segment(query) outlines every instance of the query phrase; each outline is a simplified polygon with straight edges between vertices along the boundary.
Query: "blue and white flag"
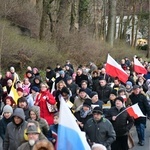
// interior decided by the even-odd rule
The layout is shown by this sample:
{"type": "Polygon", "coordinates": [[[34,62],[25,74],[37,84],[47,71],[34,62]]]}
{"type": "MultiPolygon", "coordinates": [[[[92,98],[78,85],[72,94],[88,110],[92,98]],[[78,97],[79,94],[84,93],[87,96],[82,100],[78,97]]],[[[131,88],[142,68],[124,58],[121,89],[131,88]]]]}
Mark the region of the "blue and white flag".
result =
{"type": "Polygon", "coordinates": [[[84,132],[81,131],[74,118],[71,112],[63,98],[61,96],[60,101],[61,105],[60,106],[59,118],[58,135],[57,150],[91,150],[91,149],[86,140],[86,138],[84,132]]]}

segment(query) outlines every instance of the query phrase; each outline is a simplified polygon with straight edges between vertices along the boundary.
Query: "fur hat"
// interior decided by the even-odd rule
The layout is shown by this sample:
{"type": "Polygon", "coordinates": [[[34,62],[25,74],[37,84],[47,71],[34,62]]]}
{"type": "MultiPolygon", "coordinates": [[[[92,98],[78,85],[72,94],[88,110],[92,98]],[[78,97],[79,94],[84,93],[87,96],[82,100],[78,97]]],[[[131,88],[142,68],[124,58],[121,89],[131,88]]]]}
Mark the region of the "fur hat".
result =
{"type": "Polygon", "coordinates": [[[35,145],[34,145],[32,150],[44,150],[42,149],[47,150],[54,150],[54,146],[53,145],[50,141],[46,140],[39,140],[38,143],[37,141],[35,145]]]}
{"type": "Polygon", "coordinates": [[[118,97],[115,99],[115,103],[117,100],[120,100],[123,104],[124,100],[122,97],[118,97]]]}
{"type": "Polygon", "coordinates": [[[98,106],[93,109],[93,114],[96,113],[98,113],[102,115],[103,114],[103,110],[99,107],[98,106]]]}
{"type": "Polygon", "coordinates": [[[27,134],[32,133],[39,134],[40,133],[38,129],[39,128],[35,126],[37,125],[31,125],[27,127],[26,135],[27,134]]]}
{"type": "Polygon", "coordinates": [[[92,91],[90,95],[91,98],[96,95],[98,95],[98,93],[94,91],[92,91]]]}
{"type": "Polygon", "coordinates": [[[13,111],[13,110],[11,106],[9,105],[5,105],[3,109],[3,113],[11,113],[12,115],[13,111]]]}

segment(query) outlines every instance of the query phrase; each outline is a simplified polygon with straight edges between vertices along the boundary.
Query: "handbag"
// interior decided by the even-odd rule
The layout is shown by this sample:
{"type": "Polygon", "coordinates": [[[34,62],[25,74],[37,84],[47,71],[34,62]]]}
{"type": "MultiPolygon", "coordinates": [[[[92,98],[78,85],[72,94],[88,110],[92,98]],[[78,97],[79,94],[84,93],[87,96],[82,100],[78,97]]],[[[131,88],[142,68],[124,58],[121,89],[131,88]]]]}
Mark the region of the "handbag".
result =
{"type": "Polygon", "coordinates": [[[129,149],[133,148],[134,146],[134,141],[131,133],[128,133],[128,145],[129,149]]]}
{"type": "Polygon", "coordinates": [[[52,113],[53,112],[57,112],[58,110],[56,104],[53,105],[49,103],[46,101],[46,104],[49,112],[52,113]]]}

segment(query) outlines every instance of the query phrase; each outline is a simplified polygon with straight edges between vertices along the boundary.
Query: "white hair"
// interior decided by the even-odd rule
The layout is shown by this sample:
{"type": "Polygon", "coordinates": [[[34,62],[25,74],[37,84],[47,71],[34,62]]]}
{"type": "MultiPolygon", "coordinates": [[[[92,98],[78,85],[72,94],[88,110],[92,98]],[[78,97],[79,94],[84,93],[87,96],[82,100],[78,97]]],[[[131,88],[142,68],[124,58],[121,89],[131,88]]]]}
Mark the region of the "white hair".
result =
{"type": "Polygon", "coordinates": [[[92,150],[107,150],[105,146],[104,145],[95,143],[94,145],[93,143],[92,150]]]}

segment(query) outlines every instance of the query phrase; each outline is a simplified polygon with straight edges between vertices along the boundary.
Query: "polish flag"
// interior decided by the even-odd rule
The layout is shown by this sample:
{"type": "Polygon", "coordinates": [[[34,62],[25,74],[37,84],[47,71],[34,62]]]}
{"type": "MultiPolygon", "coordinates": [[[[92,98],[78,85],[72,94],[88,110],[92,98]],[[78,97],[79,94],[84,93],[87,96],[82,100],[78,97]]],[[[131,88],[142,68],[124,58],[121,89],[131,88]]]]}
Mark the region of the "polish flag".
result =
{"type": "Polygon", "coordinates": [[[136,73],[143,74],[147,74],[147,71],[138,59],[134,57],[134,70],[136,73]]]}
{"type": "Polygon", "coordinates": [[[133,117],[135,119],[139,118],[140,117],[146,117],[142,112],[137,103],[131,106],[126,109],[129,115],[133,117]]]}
{"type": "Polygon", "coordinates": [[[118,77],[118,79],[124,83],[126,83],[126,82],[128,79],[128,74],[122,69],[121,65],[120,65],[108,54],[106,66],[105,70],[106,68],[106,73],[111,76],[114,77],[118,77]]]}

